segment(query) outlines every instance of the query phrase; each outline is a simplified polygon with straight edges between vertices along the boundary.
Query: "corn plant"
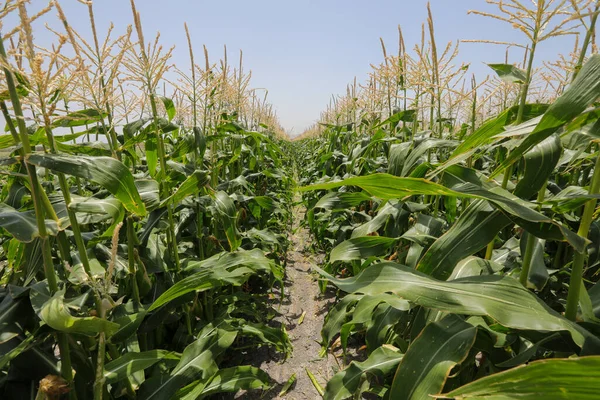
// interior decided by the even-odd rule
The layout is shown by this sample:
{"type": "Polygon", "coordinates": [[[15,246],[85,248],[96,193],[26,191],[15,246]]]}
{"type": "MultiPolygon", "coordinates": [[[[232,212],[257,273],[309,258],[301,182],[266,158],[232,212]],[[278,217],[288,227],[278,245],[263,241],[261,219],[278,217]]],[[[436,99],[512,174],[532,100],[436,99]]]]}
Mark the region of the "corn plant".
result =
{"type": "Polygon", "coordinates": [[[389,399],[465,398],[595,398],[597,389],[594,379],[600,370],[600,338],[598,334],[598,227],[596,201],[600,183],[598,101],[600,97],[600,57],[589,52],[598,9],[597,2],[537,1],[529,4],[516,1],[488,1],[498,7],[500,14],[474,13],[510,23],[525,34],[528,44],[493,42],[524,51],[524,64],[499,63],[488,64],[496,75],[480,83],[467,81],[462,69],[448,71],[443,60],[454,52],[447,49],[441,57],[436,49],[432,9],[414,57],[401,51],[397,58],[384,53],[385,61],[376,67],[354,104],[342,97],[322,114],[322,125],[307,132],[295,144],[309,226],[317,247],[328,254],[327,262],[317,269],[323,291],[330,284],[338,290],[338,302],[327,315],[322,332],[322,355],[335,354],[339,346],[344,357],[365,349],[363,359],[343,366],[326,385],[325,399],[359,398],[362,392],[389,399]],[[587,37],[583,42],[577,40],[574,54],[549,63],[544,71],[533,67],[539,42],[579,32],[587,37]],[[404,78],[392,89],[390,77],[405,72],[404,78]],[[389,107],[407,101],[407,107],[389,107]]]}
{"type": "Polygon", "coordinates": [[[2,398],[75,399],[142,398],[146,399],[199,398],[222,392],[268,388],[272,381],[264,371],[243,363],[243,354],[256,347],[268,346],[286,357],[292,349],[284,327],[270,321],[277,312],[266,301],[273,287],[282,285],[290,212],[292,177],[282,147],[281,128],[265,97],[259,102],[241,63],[232,71],[225,60],[211,65],[205,48],[206,66],[196,65],[190,40],[191,71],[178,70],[179,82],[170,79],[172,49],[162,47],[159,34],[146,42],[141,17],[131,0],[133,24],[116,37],[113,25],[100,41],[92,2],[82,2],[89,15],[92,41],[73,29],[59,2],[54,1],[41,10],[26,0],[12,0],[3,5],[0,21],[18,20],[18,27],[4,26],[0,41],[1,77],[0,104],[7,129],[0,137],[1,158],[0,249],[0,393],[2,398]],[[44,50],[34,43],[34,31],[55,38],[52,47],[44,50]],[[38,26],[38,18],[55,14],[57,28],[38,26]]]}

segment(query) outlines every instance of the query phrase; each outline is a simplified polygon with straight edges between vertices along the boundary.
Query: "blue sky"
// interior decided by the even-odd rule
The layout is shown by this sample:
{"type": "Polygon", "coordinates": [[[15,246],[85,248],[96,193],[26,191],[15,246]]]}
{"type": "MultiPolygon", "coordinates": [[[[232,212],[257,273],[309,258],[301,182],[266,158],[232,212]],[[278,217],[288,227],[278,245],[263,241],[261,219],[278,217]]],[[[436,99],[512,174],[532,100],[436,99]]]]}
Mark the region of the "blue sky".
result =
{"type": "MultiPolygon", "coordinates": [[[[241,48],[244,53],[244,68],[253,72],[252,87],[265,87],[283,125],[288,131],[297,134],[317,119],[333,94],[344,93],[347,84],[357,76],[359,83],[365,80],[372,64],[383,60],[378,37],[383,37],[390,53],[397,52],[397,26],[401,24],[407,48],[411,49],[420,41],[421,24],[426,21],[426,0],[388,0],[249,0],[210,1],[198,0],[137,0],[147,40],[157,31],[161,32],[162,43],[167,47],[177,45],[172,61],[184,70],[189,64],[187,46],[183,24],[188,22],[197,59],[202,62],[202,44],[206,45],[213,60],[221,56],[224,43],[228,48],[230,62],[235,63],[241,48]]],[[[491,10],[484,0],[432,0],[431,5],[434,16],[438,48],[450,41],[462,39],[491,39],[507,41],[523,41],[523,36],[501,22],[466,13],[469,9],[491,10]]],[[[127,25],[132,23],[129,0],[96,0],[94,6],[98,32],[105,32],[111,20],[116,25],[115,33],[123,33],[127,25]]],[[[488,70],[482,62],[504,62],[504,47],[485,44],[461,44],[460,60],[471,63],[471,71],[480,76],[488,75],[488,70]]],[[[60,0],[72,25],[82,34],[90,33],[86,7],[75,0],[60,0]]],[[[573,37],[557,39],[541,47],[538,61],[555,59],[557,52],[568,52],[572,47],[573,37]]],[[[515,48],[513,61],[523,58],[515,48]]],[[[35,5],[43,0],[32,0],[35,5]]]]}

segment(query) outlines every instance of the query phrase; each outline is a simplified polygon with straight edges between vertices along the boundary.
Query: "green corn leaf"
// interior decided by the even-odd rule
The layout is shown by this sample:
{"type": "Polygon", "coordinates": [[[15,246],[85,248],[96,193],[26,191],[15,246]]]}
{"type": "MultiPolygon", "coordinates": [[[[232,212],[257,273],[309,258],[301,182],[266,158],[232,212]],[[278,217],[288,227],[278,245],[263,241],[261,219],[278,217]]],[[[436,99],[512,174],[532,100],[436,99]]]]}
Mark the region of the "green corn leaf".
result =
{"type": "Polygon", "coordinates": [[[221,324],[214,326],[210,323],[199,335],[198,339],[186,347],[182,354],[180,361],[168,376],[161,376],[156,379],[149,379],[144,382],[136,395],[140,398],[151,400],[170,400],[178,390],[194,381],[199,380],[200,384],[207,385],[218,371],[218,366],[214,360],[223,352],[232,345],[237,335],[237,332],[220,328],[221,324]]]}
{"type": "MultiPolygon", "coordinates": [[[[33,211],[29,211],[21,212],[4,203],[0,203],[0,227],[7,231],[16,239],[21,242],[29,243],[39,236],[39,232],[35,215],[33,211]]],[[[47,233],[54,236],[59,232],[59,227],[55,220],[46,219],[45,222],[47,233]]]]}
{"type": "MultiPolygon", "coordinates": [[[[503,132],[505,126],[512,124],[516,119],[518,111],[518,106],[514,106],[504,111],[498,116],[489,120],[471,134],[455,149],[450,158],[449,162],[459,156],[488,143],[496,135],[503,132]]],[[[543,114],[548,109],[548,105],[540,104],[526,104],[524,111],[524,121],[543,114]]]]}
{"type": "Polygon", "coordinates": [[[358,391],[362,382],[363,377],[368,374],[369,376],[373,375],[382,378],[392,373],[403,358],[403,354],[391,345],[383,345],[372,352],[366,360],[362,362],[352,361],[348,367],[337,373],[327,383],[323,397],[326,400],[340,400],[347,399],[360,394],[358,391]]]}
{"type": "Polygon", "coordinates": [[[202,291],[227,285],[239,286],[246,282],[249,277],[261,271],[268,272],[272,272],[271,266],[271,262],[263,256],[259,248],[252,251],[242,251],[223,256],[222,254],[214,256],[206,260],[187,264],[186,268],[194,272],[193,274],[177,282],[163,293],[151,306],[148,311],[154,310],[171,301],[188,293],[195,291],[202,291]]]}
{"type": "Polygon", "coordinates": [[[169,123],[175,116],[176,114],[176,109],[173,100],[163,96],[159,97],[164,106],[167,113],[169,123]]]}
{"type": "Polygon", "coordinates": [[[476,338],[477,328],[470,324],[465,322],[458,316],[451,314],[439,321],[428,324],[417,338],[411,343],[396,372],[389,392],[390,398],[407,399],[424,399],[441,392],[450,372],[455,365],[465,360],[476,338]]]}
{"type": "Polygon", "coordinates": [[[367,258],[373,256],[384,256],[391,246],[398,241],[398,239],[378,236],[363,236],[349,239],[339,244],[331,251],[329,261],[333,263],[337,261],[349,261],[367,258]]]}
{"type": "Polygon", "coordinates": [[[102,113],[95,109],[85,109],[83,110],[77,111],[55,120],[52,125],[54,127],[75,127],[88,125],[92,125],[102,121],[106,117],[106,113],[102,113]]]}
{"type": "Polygon", "coordinates": [[[241,244],[241,237],[237,225],[237,210],[235,204],[226,192],[222,191],[218,191],[215,195],[215,208],[218,214],[217,216],[221,223],[226,235],[230,247],[230,251],[235,251],[241,244]]]}
{"type": "Polygon", "coordinates": [[[104,332],[109,336],[119,329],[119,325],[104,319],[93,317],[75,317],[71,315],[64,301],[64,290],[57,292],[47,301],[42,306],[39,314],[41,319],[49,326],[54,329],[62,332],[83,334],[89,336],[95,336],[100,332],[104,332]]]}
{"type": "Polygon", "coordinates": [[[180,359],[171,352],[164,350],[152,350],[138,353],[131,352],[127,353],[108,363],[104,367],[104,377],[107,384],[110,384],[125,379],[132,374],[138,371],[141,371],[153,365],[164,358],[167,357],[176,360],[180,359]]]}
{"type": "Polygon", "coordinates": [[[240,390],[246,390],[267,389],[270,385],[270,378],[267,373],[258,368],[250,366],[238,366],[228,368],[220,369],[212,378],[208,384],[199,382],[191,384],[177,392],[175,398],[183,400],[194,400],[200,397],[203,398],[218,393],[234,393],[240,390]]]}
{"type": "Polygon", "coordinates": [[[388,174],[373,174],[365,176],[348,178],[340,181],[319,184],[300,188],[301,191],[328,189],[349,185],[358,186],[373,195],[385,199],[395,199],[402,198],[412,195],[440,195],[488,200],[504,212],[509,214],[519,221],[523,221],[531,230],[544,238],[554,238],[559,237],[566,240],[581,252],[587,240],[572,232],[567,228],[548,217],[534,210],[535,206],[499,187],[492,187],[488,189],[473,183],[466,181],[453,185],[449,188],[425,179],[396,177],[388,174]],[[550,224],[535,230],[536,224],[550,224]]]}
{"type": "Polygon", "coordinates": [[[186,197],[193,194],[196,194],[202,189],[209,183],[209,178],[208,174],[204,171],[197,170],[191,175],[177,188],[173,194],[166,199],[161,202],[160,206],[162,207],[168,204],[177,204],[183,200],[186,197]]]}
{"type": "Polygon", "coordinates": [[[576,344],[581,347],[589,345],[595,348],[600,345],[600,340],[578,325],[566,319],[550,308],[513,278],[496,276],[482,276],[468,277],[446,282],[437,280],[400,264],[383,262],[368,267],[355,277],[344,279],[336,278],[316,267],[318,272],[340,289],[349,293],[355,292],[372,295],[390,292],[423,307],[435,309],[451,313],[482,316],[487,315],[506,327],[524,330],[535,330],[555,332],[568,331],[576,344]]]}
{"type": "Polygon", "coordinates": [[[443,395],[437,396],[438,398],[464,400],[470,399],[485,400],[508,400],[512,399],[535,400],[539,399],[552,400],[576,399],[581,400],[590,400],[598,398],[598,382],[600,378],[600,356],[591,356],[578,358],[560,359],[550,359],[537,361],[479,379],[443,395]]]}
{"type": "Polygon", "coordinates": [[[534,146],[550,136],[560,128],[585,111],[586,108],[600,97],[600,55],[592,55],[585,64],[573,82],[567,89],[547,110],[539,123],[531,134],[527,136],[523,142],[515,149],[509,153],[508,157],[502,162],[491,176],[495,176],[519,159],[524,153],[534,146]]]}
{"type": "Polygon", "coordinates": [[[486,64],[495,71],[499,78],[506,82],[513,83],[523,84],[527,80],[525,71],[511,64],[486,64]]]}
{"type": "Polygon", "coordinates": [[[135,185],[133,176],[127,167],[122,163],[114,158],[106,157],[68,156],[49,154],[32,154],[27,157],[28,163],[66,174],[90,180],[104,187],[118,199],[128,211],[135,213],[143,217],[146,213],[146,210],[135,185]]]}

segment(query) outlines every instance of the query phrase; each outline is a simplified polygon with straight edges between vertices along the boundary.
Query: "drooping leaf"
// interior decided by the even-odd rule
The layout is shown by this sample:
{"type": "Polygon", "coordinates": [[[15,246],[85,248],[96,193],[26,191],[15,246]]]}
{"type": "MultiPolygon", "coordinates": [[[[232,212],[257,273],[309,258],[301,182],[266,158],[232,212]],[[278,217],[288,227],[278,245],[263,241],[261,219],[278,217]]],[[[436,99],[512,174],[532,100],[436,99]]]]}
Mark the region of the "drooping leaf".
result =
{"type": "Polygon", "coordinates": [[[452,148],[457,146],[459,143],[453,140],[435,139],[427,139],[420,143],[417,147],[410,151],[403,165],[401,176],[408,176],[415,167],[420,164],[419,161],[423,155],[432,149],[439,148],[452,148]]]}
{"type": "Polygon", "coordinates": [[[157,181],[153,179],[135,179],[135,185],[141,198],[141,199],[145,206],[147,211],[149,212],[154,210],[160,206],[160,202],[159,185],[157,181]]]}
{"type": "Polygon", "coordinates": [[[76,144],[72,144],[62,143],[57,141],[56,144],[58,151],[65,153],[78,154],[97,157],[104,156],[108,157],[112,155],[112,151],[107,147],[106,143],[98,142],[76,144]]]}
{"type": "Polygon", "coordinates": [[[135,213],[143,217],[146,213],[146,210],[135,185],[133,176],[127,167],[122,163],[114,158],[106,157],[67,156],[52,154],[32,154],[27,157],[27,162],[39,166],[55,171],[74,176],[90,180],[104,187],[118,199],[128,211],[135,213]]]}
{"type": "Polygon", "coordinates": [[[316,184],[310,186],[300,187],[298,190],[302,192],[316,190],[328,190],[344,186],[358,186],[374,196],[384,199],[397,199],[413,195],[457,195],[457,193],[443,186],[427,180],[415,178],[397,177],[386,174],[373,174],[371,175],[353,177],[338,181],[316,184]]]}
{"type": "MultiPolygon", "coordinates": [[[[484,248],[496,235],[500,231],[511,223],[509,216],[499,210],[494,210],[487,202],[475,201],[466,209],[456,223],[432,245],[419,263],[417,269],[438,279],[446,279],[451,273],[457,262],[484,248]]],[[[528,183],[517,185],[514,194],[522,198],[529,198],[539,190],[547,181],[555,166],[561,150],[560,143],[556,143],[556,138],[551,138],[528,152],[526,157],[530,160],[529,168],[525,167],[525,172],[521,180],[528,183]]],[[[494,187],[483,176],[474,170],[456,165],[445,167],[441,180],[451,187],[468,182],[485,187],[494,187]]],[[[539,237],[550,239],[552,235],[548,235],[548,225],[544,224],[546,232],[541,231],[543,225],[535,223],[524,227],[539,237]]],[[[561,241],[564,236],[562,232],[553,232],[554,238],[558,237],[561,241]]],[[[514,220],[523,226],[527,223],[522,220],[514,220]]],[[[580,245],[584,245],[579,238],[573,238],[580,245]]],[[[551,230],[561,228],[555,225],[551,230]]]]}
{"type": "MultiPolygon", "coordinates": [[[[10,233],[13,237],[21,242],[29,243],[39,236],[39,231],[36,218],[33,211],[29,211],[21,212],[4,203],[0,203],[0,226],[10,233]]],[[[51,235],[56,235],[59,230],[58,224],[54,220],[46,219],[45,224],[47,233],[51,235]]]]}
{"type": "Polygon", "coordinates": [[[349,311],[347,306],[345,310],[340,310],[336,307],[328,316],[327,324],[323,327],[322,334],[325,347],[330,343],[334,336],[339,333],[342,349],[346,350],[349,335],[355,331],[365,330],[365,337],[368,349],[373,349],[379,347],[383,344],[388,332],[398,321],[403,312],[410,310],[410,303],[391,294],[382,294],[377,296],[361,295],[355,299],[351,296],[346,297],[350,297],[353,310],[349,311]],[[330,323],[335,321],[335,314],[342,316],[351,315],[351,319],[347,322],[340,320],[335,325],[330,323]],[[341,311],[343,314],[337,314],[341,311]]]}
{"type": "Polygon", "coordinates": [[[330,262],[341,261],[349,261],[367,258],[373,256],[383,256],[387,251],[398,239],[378,236],[363,236],[346,240],[333,248],[330,254],[330,262]]]}
{"type": "Polygon", "coordinates": [[[363,192],[351,193],[343,193],[333,192],[325,195],[315,204],[314,208],[335,211],[340,211],[348,208],[357,206],[363,202],[370,200],[370,196],[363,192]]]}
{"type": "Polygon", "coordinates": [[[89,336],[95,336],[100,332],[104,332],[109,336],[118,330],[119,325],[102,318],[92,317],[75,317],[69,312],[64,300],[64,291],[58,291],[47,301],[43,305],[39,314],[41,319],[52,328],[62,332],[83,334],[89,336]]]}
{"type": "Polygon", "coordinates": [[[77,201],[73,201],[69,206],[70,209],[76,212],[77,219],[80,224],[86,224],[102,222],[108,219],[113,220],[110,225],[100,236],[91,242],[112,238],[114,231],[119,223],[123,221],[125,214],[125,210],[120,201],[114,198],[99,199],[91,198],[84,198],[77,201]]]}
{"type": "Polygon", "coordinates": [[[158,164],[158,146],[157,139],[155,134],[148,135],[144,144],[144,151],[149,172],[151,177],[158,179],[156,175],[157,168],[158,164]]]}
{"type": "Polygon", "coordinates": [[[122,130],[125,137],[128,142],[131,139],[141,130],[144,125],[148,122],[149,118],[143,118],[138,120],[124,125],[122,130]]]}
{"type": "Polygon", "coordinates": [[[321,343],[322,347],[320,355],[321,357],[325,356],[331,342],[335,336],[339,333],[343,326],[348,320],[348,318],[353,314],[351,309],[363,296],[360,294],[348,294],[340,299],[334,307],[330,309],[325,319],[323,327],[321,331],[322,342],[321,343]]]}
{"type": "Polygon", "coordinates": [[[279,397],[282,397],[286,395],[292,387],[293,385],[296,381],[297,380],[296,375],[297,374],[293,373],[283,386],[280,392],[279,393],[279,397]]]}
{"type": "Polygon", "coordinates": [[[392,175],[398,176],[402,176],[402,170],[411,147],[413,143],[409,142],[402,142],[404,143],[393,144],[390,148],[389,152],[388,167],[388,173],[392,175]]]}
{"type": "Polygon", "coordinates": [[[405,122],[410,122],[414,120],[416,116],[416,110],[410,109],[406,110],[402,110],[393,114],[388,118],[382,122],[375,126],[375,129],[390,123],[390,128],[395,128],[398,123],[402,121],[405,122]]]}
{"type": "Polygon", "coordinates": [[[177,298],[193,291],[202,291],[223,286],[227,284],[238,286],[244,283],[252,275],[256,274],[260,271],[272,272],[271,264],[258,248],[253,251],[242,251],[225,255],[216,255],[206,260],[194,263],[188,263],[185,268],[195,272],[193,274],[177,282],[163,293],[151,306],[148,311],[152,311],[177,298]]]}
{"type": "Polygon", "coordinates": [[[114,221],[118,219],[118,216],[122,214],[123,207],[120,201],[114,198],[96,199],[98,198],[73,198],[73,201],[69,204],[69,208],[77,213],[77,219],[80,224],[88,224],[101,222],[111,218],[114,221]]]}
{"type": "Polygon", "coordinates": [[[524,158],[525,170],[522,179],[519,180],[515,189],[515,194],[522,198],[527,199],[536,193],[548,181],[548,177],[552,174],[561,156],[562,147],[559,135],[552,135],[532,148],[531,150],[526,153],[524,158]]]}
{"type": "MultiPolygon", "coordinates": [[[[403,206],[403,203],[391,200],[387,202],[381,208],[377,210],[377,215],[370,220],[361,225],[353,229],[351,237],[356,238],[369,235],[380,230],[384,226],[390,227],[396,225],[400,225],[399,230],[403,229],[400,227],[408,223],[408,218],[410,214],[403,206]]],[[[387,229],[383,234],[398,234],[401,232],[390,232],[387,229]]]]}
{"type": "Polygon", "coordinates": [[[240,327],[240,332],[246,337],[252,337],[262,343],[271,345],[276,348],[277,351],[287,355],[291,354],[292,347],[287,334],[284,329],[268,326],[262,323],[246,322],[240,327]]]}
{"type": "Polygon", "coordinates": [[[368,351],[373,351],[377,348],[385,344],[393,343],[396,336],[394,329],[402,317],[405,313],[405,310],[400,310],[392,306],[387,301],[379,304],[372,314],[370,319],[365,325],[365,340],[368,351]]]}
{"type": "Polygon", "coordinates": [[[600,344],[600,340],[578,325],[568,320],[550,308],[536,296],[525,288],[516,280],[510,277],[492,276],[478,276],[463,278],[452,281],[439,281],[405,266],[390,262],[384,262],[368,267],[355,277],[344,279],[335,278],[321,269],[316,268],[318,272],[342,290],[351,293],[355,292],[372,295],[390,292],[421,306],[457,314],[488,316],[494,319],[500,324],[514,329],[550,331],[568,331],[576,344],[581,347],[589,345],[595,348],[600,344]]]}
{"type": "Polygon", "coordinates": [[[347,185],[353,185],[358,186],[375,196],[384,199],[396,199],[414,195],[440,195],[488,200],[504,212],[509,214],[518,220],[535,223],[526,225],[532,229],[531,233],[542,236],[542,238],[563,238],[581,252],[586,244],[586,240],[552,219],[534,210],[535,206],[521,199],[502,188],[498,186],[487,189],[481,186],[467,181],[456,184],[449,188],[425,179],[396,177],[388,174],[374,174],[366,176],[353,177],[338,181],[304,187],[298,189],[303,191],[334,188],[347,185]],[[546,223],[543,228],[534,230],[536,224],[546,223]],[[547,230],[550,237],[542,234],[547,230]]]}
{"type": "Polygon", "coordinates": [[[520,247],[522,258],[525,255],[527,242],[531,239],[535,241],[529,272],[527,280],[538,290],[542,290],[549,278],[549,273],[544,261],[544,251],[545,241],[537,238],[527,233],[524,233],[521,238],[520,243],[520,247]]]}

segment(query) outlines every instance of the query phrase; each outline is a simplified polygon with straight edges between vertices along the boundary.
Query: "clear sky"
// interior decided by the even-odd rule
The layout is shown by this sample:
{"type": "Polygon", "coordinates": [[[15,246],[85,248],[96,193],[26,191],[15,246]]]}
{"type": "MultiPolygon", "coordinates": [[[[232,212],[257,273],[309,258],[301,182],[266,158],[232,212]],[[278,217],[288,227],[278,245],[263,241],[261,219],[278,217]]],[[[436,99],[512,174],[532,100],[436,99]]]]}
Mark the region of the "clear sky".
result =
{"type": "MultiPolygon", "coordinates": [[[[357,76],[359,82],[364,82],[372,64],[383,61],[379,37],[383,38],[390,53],[397,52],[397,26],[401,24],[407,48],[411,49],[420,41],[421,24],[426,21],[426,0],[229,0],[225,1],[185,0],[137,0],[147,41],[159,30],[165,47],[176,45],[173,61],[183,71],[189,64],[187,46],[183,24],[188,23],[198,61],[202,62],[202,44],[206,45],[214,61],[222,54],[224,43],[228,48],[230,62],[235,63],[240,49],[244,52],[244,69],[253,71],[252,87],[265,87],[283,125],[289,133],[298,134],[309,125],[315,122],[333,94],[345,93],[346,85],[357,76]]],[[[445,43],[462,39],[487,39],[507,41],[523,41],[523,36],[504,23],[479,16],[466,14],[469,9],[492,10],[483,0],[431,0],[438,46],[442,48],[445,43]]],[[[111,20],[115,25],[115,33],[124,33],[126,25],[133,23],[128,0],[96,0],[94,5],[98,32],[105,32],[111,20]]],[[[471,63],[471,70],[480,76],[488,75],[488,69],[482,62],[504,62],[504,46],[463,43],[461,47],[460,60],[471,63]]],[[[72,25],[81,33],[89,33],[87,8],[74,0],[60,0],[72,25]]],[[[559,39],[541,47],[538,60],[553,60],[558,52],[566,53],[572,49],[573,37],[559,39]]],[[[515,48],[513,62],[523,57],[515,48]]],[[[32,0],[35,5],[44,0],[32,0]]]]}

